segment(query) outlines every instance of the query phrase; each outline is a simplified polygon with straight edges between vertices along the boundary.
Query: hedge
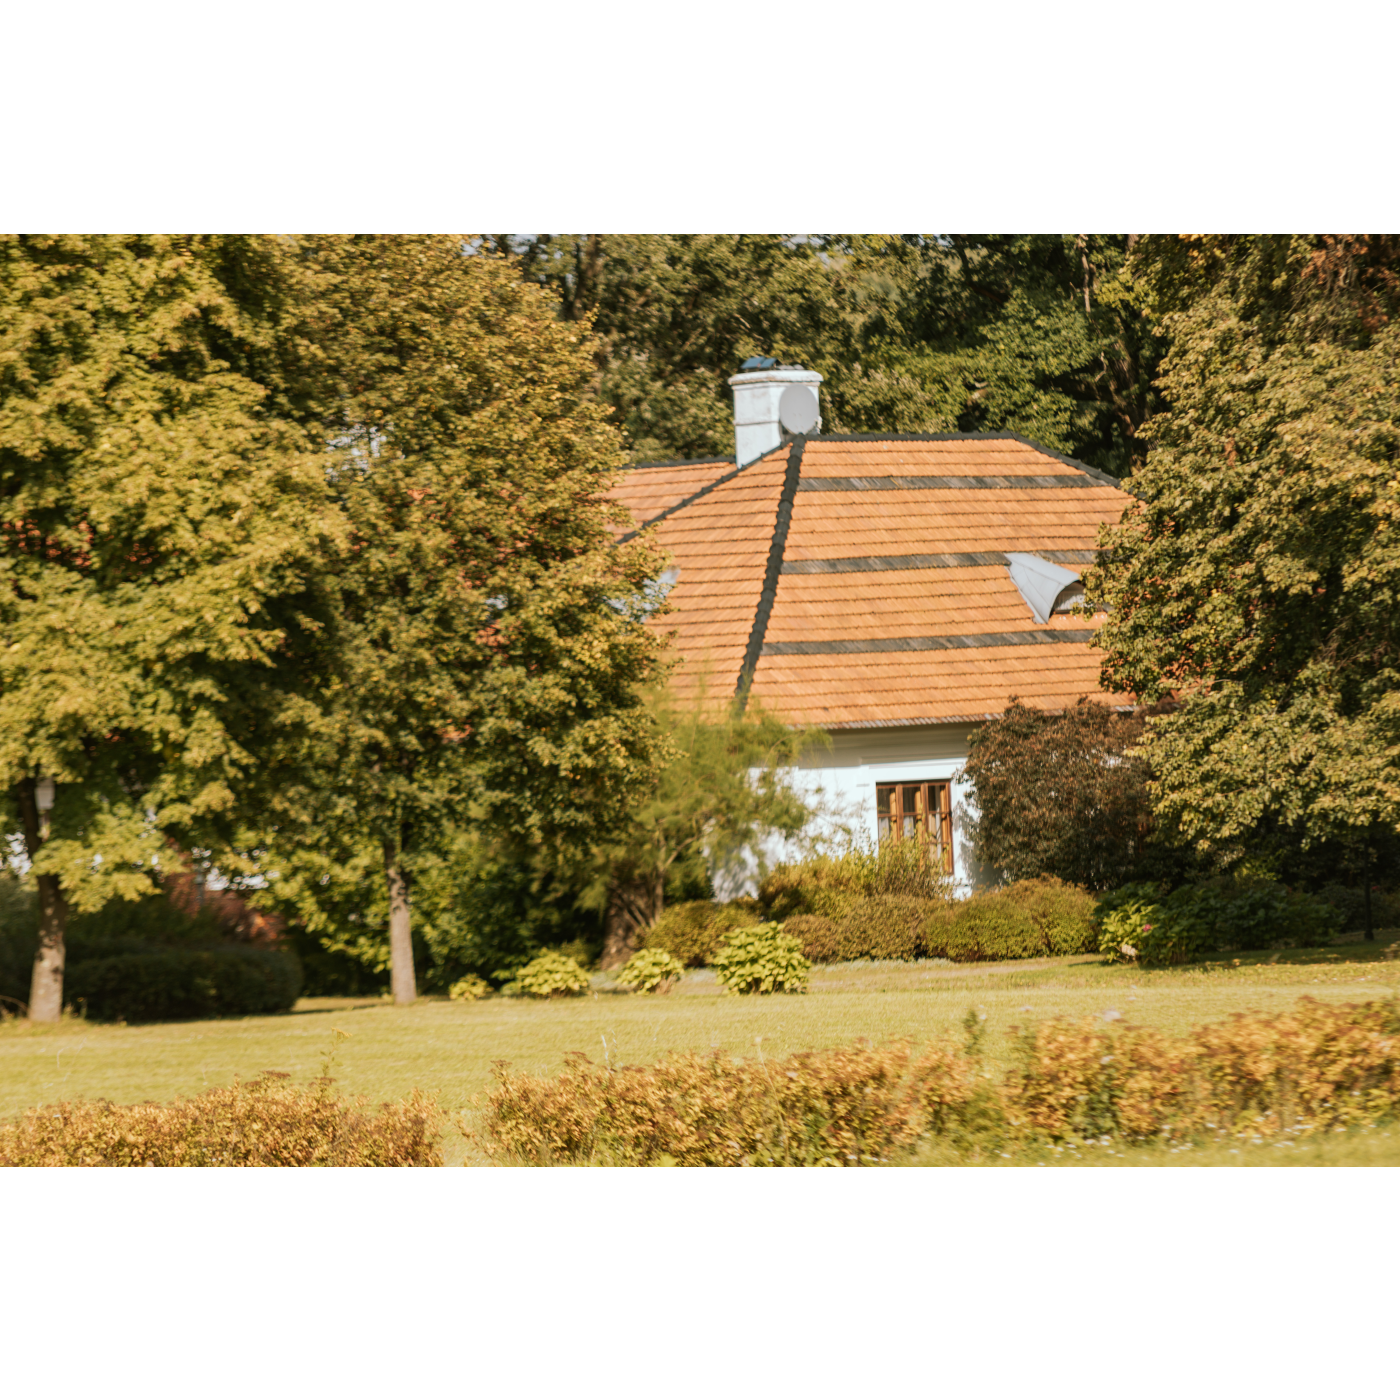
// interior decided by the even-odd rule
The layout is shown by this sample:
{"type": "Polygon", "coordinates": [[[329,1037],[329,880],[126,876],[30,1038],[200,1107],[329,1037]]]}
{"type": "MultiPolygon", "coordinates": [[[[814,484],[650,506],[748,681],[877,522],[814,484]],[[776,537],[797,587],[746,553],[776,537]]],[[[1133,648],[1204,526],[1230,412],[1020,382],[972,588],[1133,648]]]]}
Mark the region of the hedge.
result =
{"type": "Polygon", "coordinates": [[[833,962],[865,958],[909,961],[930,956],[961,962],[1017,959],[1098,951],[1094,896],[1047,876],[979,894],[965,901],[932,900],[896,895],[871,896],[854,901],[845,917],[835,919],[816,914],[798,914],[787,919],[786,928],[800,939],[805,956],[815,962],[833,962]]]}
{"type": "Polygon", "coordinates": [[[300,992],[301,974],[297,959],[287,951],[235,946],[194,950],[163,949],[129,953],[75,963],[66,972],[65,999],[94,1020],[150,1021],[196,1019],[219,1016],[267,1014],[289,1010],[300,992]]]}

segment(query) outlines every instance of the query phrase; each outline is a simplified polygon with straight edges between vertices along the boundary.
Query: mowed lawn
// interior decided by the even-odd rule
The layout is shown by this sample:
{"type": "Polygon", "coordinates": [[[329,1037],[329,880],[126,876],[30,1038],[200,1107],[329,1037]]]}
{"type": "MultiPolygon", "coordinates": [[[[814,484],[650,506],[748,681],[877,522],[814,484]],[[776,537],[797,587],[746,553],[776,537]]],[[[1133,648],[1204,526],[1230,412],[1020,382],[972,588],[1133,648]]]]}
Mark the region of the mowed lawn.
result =
{"type": "MultiPolygon", "coordinates": [[[[1400,962],[1387,957],[1394,931],[1374,945],[1350,944],[1323,950],[1251,955],[1182,970],[1154,971],[1108,966],[1088,956],[988,965],[858,963],[814,968],[808,995],[743,997],[724,995],[710,972],[693,973],[668,997],[624,994],[601,974],[587,997],[540,1003],[497,997],[468,1005],[430,997],[407,1009],[371,999],[305,999],[287,1015],[147,1026],[100,1025],[69,1018],[56,1027],[35,1027],[13,1019],[0,1025],[0,1116],[65,1099],[102,1097],[119,1102],[169,1099],[276,1069],[303,1081],[321,1074],[335,1046],[330,1072],[343,1092],[379,1102],[404,1096],[416,1086],[434,1093],[449,1112],[464,1110],[491,1082],[493,1062],[503,1060],[520,1071],[553,1072],[572,1050],[615,1064],[652,1062],[672,1050],[720,1048],[735,1056],[773,1056],[852,1041],[957,1036],[969,1007],[986,1014],[990,1058],[1005,1062],[1011,1029],[1049,1018],[1119,1015],[1125,1020],[1176,1032],[1241,1011],[1283,1012],[1305,994],[1332,1002],[1367,1000],[1400,993],[1400,962]]],[[[1393,1155],[1387,1145],[1378,1161],[1400,1161],[1400,1135],[1393,1155]]]]}

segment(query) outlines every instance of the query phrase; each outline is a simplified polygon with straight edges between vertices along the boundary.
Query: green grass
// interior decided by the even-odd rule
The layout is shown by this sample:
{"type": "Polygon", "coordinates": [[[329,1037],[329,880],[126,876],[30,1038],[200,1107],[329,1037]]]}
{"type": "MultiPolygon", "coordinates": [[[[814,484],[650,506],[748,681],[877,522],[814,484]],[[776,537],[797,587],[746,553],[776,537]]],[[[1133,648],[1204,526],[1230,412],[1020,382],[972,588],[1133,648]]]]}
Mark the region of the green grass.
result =
{"type": "MultiPolygon", "coordinates": [[[[1116,1010],[1125,1020],[1176,1032],[1241,1011],[1283,1012],[1303,994],[1334,1002],[1367,1000],[1400,992],[1400,961],[1388,959],[1388,941],[1252,956],[1185,969],[1150,972],[1077,957],[987,965],[860,963],[815,968],[806,996],[738,997],[723,995],[711,972],[692,973],[670,996],[627,995],[601,974],[588,997],[541,1003],[501,998],[466,1004],[428,998],[407,1009],[373,999],[307,999],[287,1015],[149,1026],[99,1025],[72,1018],[47,1028],[13,1020],[0,1024],[0,1116],[63,1099],[104,1097],[119,1102],[169,1099],[276,1069],[303,1081],[322,1073],[337,1030],[346,1032],[330,1069],[343,1091],[379,1102],[402,1097],[416,1086],[431,1091],[450,1112],[462,1110],[490,1084],[492,1063],[503,1059],[522,1072],[554,1072],[571,1050],[617,1063],[648,1063],[673,1050],[721,1047],[733,1056],[752,1054],[758,1036],[767,1057],[868,1038],[957,1036],[969,1006],[987,1013],[989,1059],[1004,1063],[1011,1029],[1054,1017],[1084,1017],[1116,1010]]],[[[1085,1151],[1078,1164],[1294,1164],[1400,1164],[1400,1139],[1371,1134],[1288,1148],[1197,1149],[1193,1154],[1131,1149],[1125,1157],[1085,1151]]]]}

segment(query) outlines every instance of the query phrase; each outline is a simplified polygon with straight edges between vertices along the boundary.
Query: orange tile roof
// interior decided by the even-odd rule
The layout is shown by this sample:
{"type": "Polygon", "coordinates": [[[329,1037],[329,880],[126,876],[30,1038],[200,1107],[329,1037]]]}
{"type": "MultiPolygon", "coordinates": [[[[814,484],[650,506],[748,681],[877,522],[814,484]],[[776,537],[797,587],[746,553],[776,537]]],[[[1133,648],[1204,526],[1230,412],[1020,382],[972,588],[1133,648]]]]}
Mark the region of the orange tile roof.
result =
{"type": "Polygon", "coordinates": [[[1099,655],[1086,644],[1102,618],[1055,616],[1039,625],[1006,570],[1006,552],[1033,553],[1070,567],[1092,562],[1099,523],[1116,520],[1131,498],[1106,476],[1012,435],[797,438],[740,470],[724,460],[636,467],[611,494],[629,507],[638,528],[652,527],[679,574],[669,598],[673,611],[656,623],[673,634],[681,660],[673,683],[684,694],[706,681],[711,695],[733,695],[751,672],[751,692],[791,719],[837,728],[974,720],[1002,712],[1010,695],[1041,708],[1062,709],[1084,695],[1121,705],[1129,699],[1099,691],[1099,655]]]}

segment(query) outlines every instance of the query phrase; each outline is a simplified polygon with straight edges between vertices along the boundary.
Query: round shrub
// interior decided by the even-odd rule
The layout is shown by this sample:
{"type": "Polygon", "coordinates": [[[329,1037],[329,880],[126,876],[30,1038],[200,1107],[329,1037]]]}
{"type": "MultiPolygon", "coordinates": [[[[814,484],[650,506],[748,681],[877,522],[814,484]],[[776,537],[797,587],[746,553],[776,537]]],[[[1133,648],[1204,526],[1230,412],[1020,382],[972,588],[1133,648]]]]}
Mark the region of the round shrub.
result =
{"type": "Polygon", "coordinates": [[[730,932],[712,960],[718,979],[728,991],[743,994],[768,994],[776,992],[805,993],[810,964],[802,954],[799,939],[774,921],[730,932]]]}
{"type": "Polygon", "coordinates": [[[1016,882],[1005,889],[1005,897],[1025,910],[1040,931],[1045,953],[1056,955],[1098,952],[1098,932],[1095,921],[1097,898],[1088,891],[1048,875],[1035,879],[1016,882]]]}
{"type": "Polygon", "coordinates": [[[813,963],[829,963],[841,961],[843,944],[841,926],[833,920],[820,915],[798,914],[788,918],[783,925],[785,931],[798,939],[802,955],[813,963]]]}
{"type": "Polygon", "coordinates": [[[884,960],[914,961],[922,954],[922,928],[932,908],[940,902],[910,896],[882,895],[862,899],[841,922],[842,959],[870,958],[884,960]]]}
{"type": "Polygon", "coordinates": [[[299,994],[302,976],[296,958],[284,950],[237,946],[207,949],[165,949],[131,953],[76,962],[66,970],[65,998],[84,1007],[86,1015],[95,1020],[153,1021],[199,1019],[219,1016],[268,1014],[289,1010],[299,994]]]}
{"type": "Polygon", "coordinates": [[[954,907],[950,918],[926,921],[924,929],[926,952],[929,956],[942,956],[956,962],[997,961],[1043,956],[1046,950],[1039,930],[1027,911],[1008,898],[1005,891],[993,891],[976,895],[954,907]]]}
{"type": "Polygon", "coordinates": [[[722,937],[736,929],[752,925],[758,918],[754,902],[746,900],[723,904],[700,900],[679,903],[666,908],[645,935],[643,947],[648,950],[659,949],[670,953],[686,967],[706,966],[717,951],[722,937]]]}
{"type": "Polygon", "coordinates": [[[485,980],[478,976],[468,975],[454,982],[449,989],[450,1000],[468,1002],[484,998],[490,995],[491,987],[485,980]]]}
{"type": "Polygon", "coordinates": [[[590,983],[588,975],[575,960],[553,950],[546,950],[521,968],[510,985],[516,994],[538,999],[580,995],[588,990],[590,983]]]}
{"type": "Polygon", "coordinates": [[[618,982],[642,992],[655,993],[668,993],[673,985],[684,975],[685,967],[674,955],[661,948],[641,950],[632,956],[618,974],[618,982]]]}

